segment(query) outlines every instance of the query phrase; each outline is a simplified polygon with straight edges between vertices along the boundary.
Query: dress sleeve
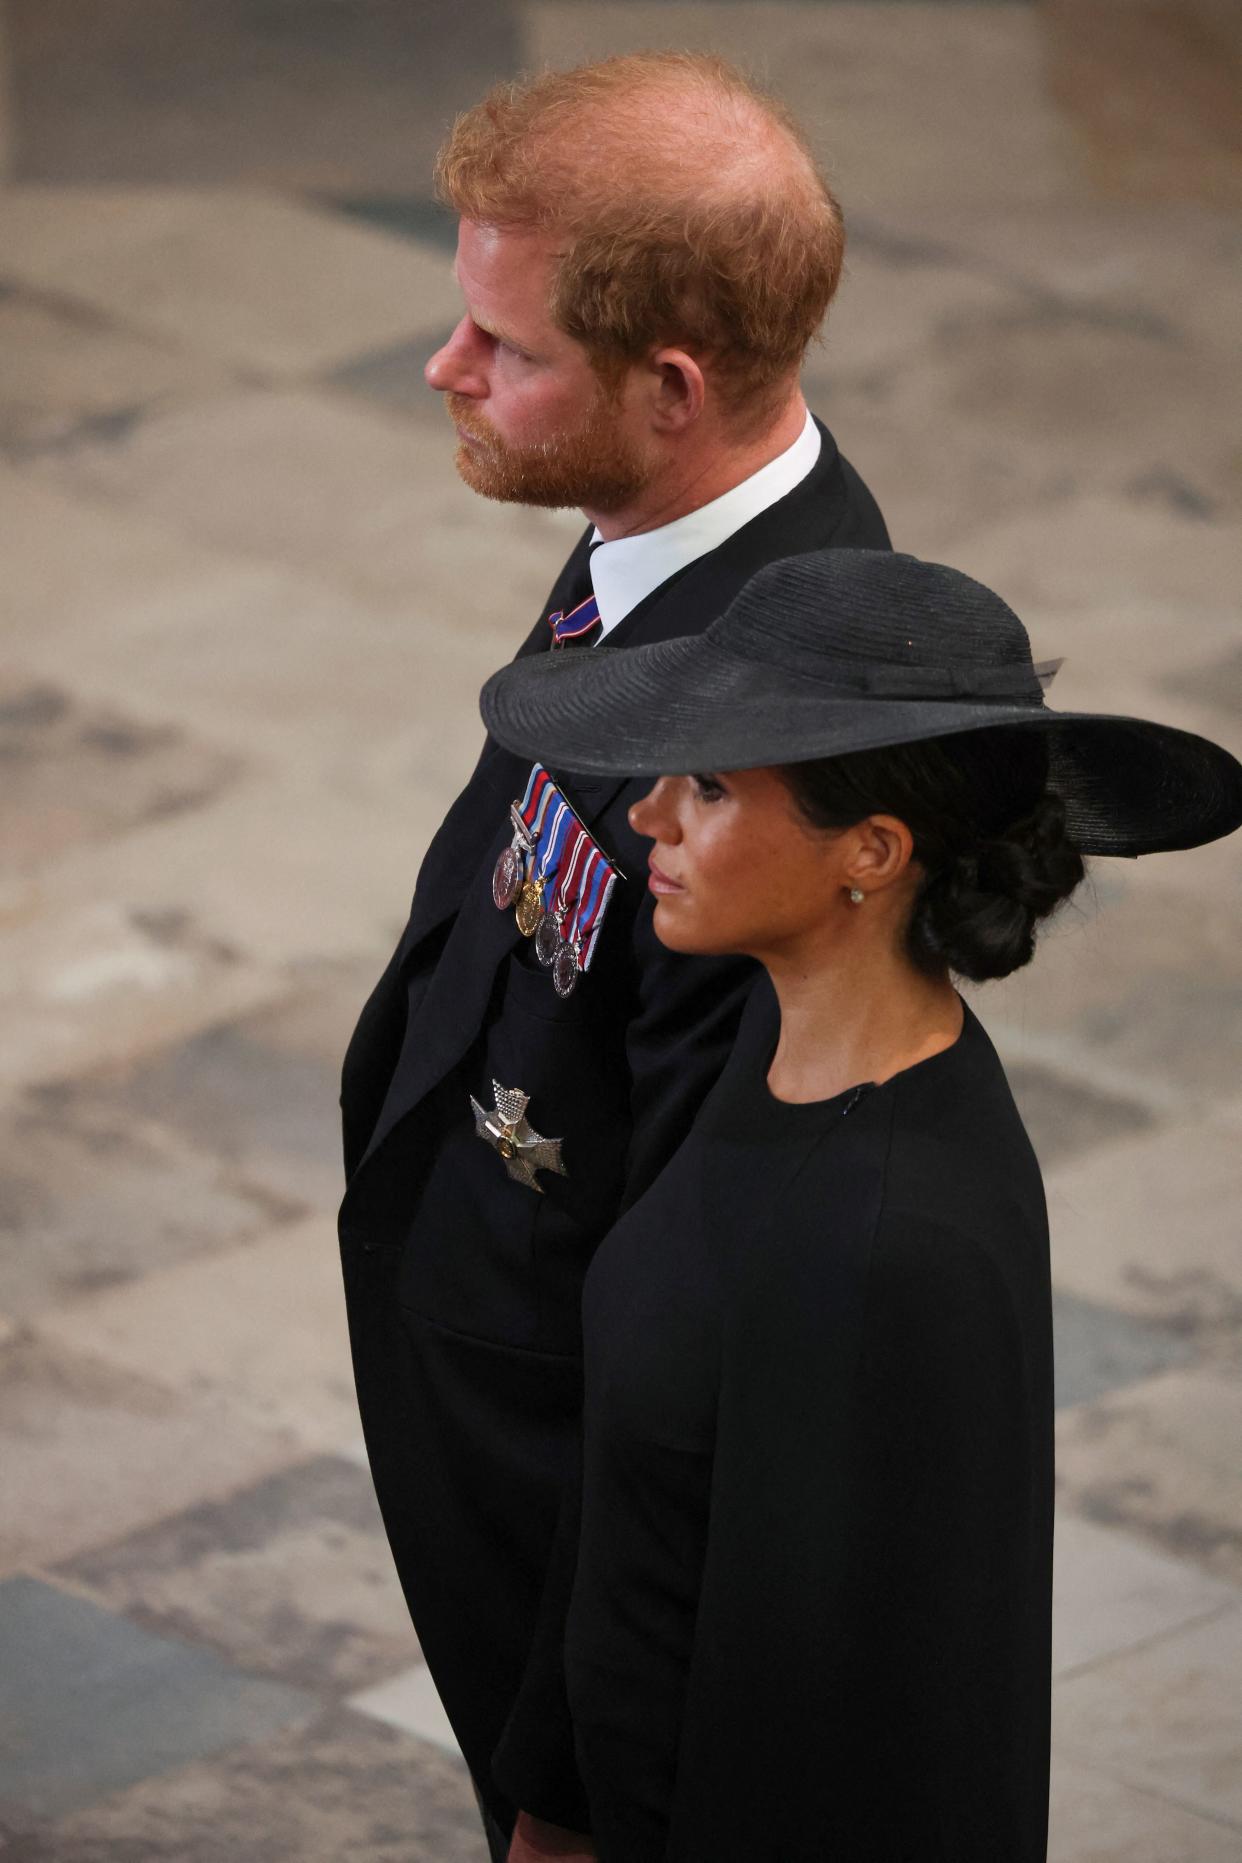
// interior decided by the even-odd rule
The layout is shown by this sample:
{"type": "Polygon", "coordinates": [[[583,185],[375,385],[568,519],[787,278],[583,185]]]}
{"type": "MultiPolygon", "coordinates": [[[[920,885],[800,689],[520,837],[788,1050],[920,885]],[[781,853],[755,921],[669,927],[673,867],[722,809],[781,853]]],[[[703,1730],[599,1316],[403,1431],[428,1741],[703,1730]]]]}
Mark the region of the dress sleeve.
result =
{"type": "Polygon", "coordinates": [[[1049,1471],[1027,1367],[1024,1323],[991,1247],[911,1211],[885,1215],[869,1236],[841,1236],[809,1221],[776,1253],[735,1311],[723,1366],[708,1546],[682,1724],[667,1857],[678,1863],[809,1863],[836,1856],[858,1863],[1031,1863],[1045,1856],[1051,1523],[1042,1499],[1049,1471]]]}

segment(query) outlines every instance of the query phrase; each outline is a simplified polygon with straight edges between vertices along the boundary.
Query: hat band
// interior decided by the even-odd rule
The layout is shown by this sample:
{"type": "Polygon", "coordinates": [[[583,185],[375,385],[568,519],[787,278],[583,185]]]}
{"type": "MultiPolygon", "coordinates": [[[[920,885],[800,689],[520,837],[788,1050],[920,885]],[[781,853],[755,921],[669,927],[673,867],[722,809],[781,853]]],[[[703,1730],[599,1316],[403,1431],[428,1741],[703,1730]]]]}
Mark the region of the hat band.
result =
{"type": "MultiPolygon", "coordinates": [[[[975,700],[1042,707],[1044,694],[1062,663],[1061,659],[1007,666],[954,665],[895,665],[890,663],[826,661],[823,655],[808,656],[795,666],[768,655],[762,663],[770,670],[812,680],[827,693],[896,700],[962,702],[975,700]]],[[[727,649],[734,658],[750,660],[727,649]]]]}

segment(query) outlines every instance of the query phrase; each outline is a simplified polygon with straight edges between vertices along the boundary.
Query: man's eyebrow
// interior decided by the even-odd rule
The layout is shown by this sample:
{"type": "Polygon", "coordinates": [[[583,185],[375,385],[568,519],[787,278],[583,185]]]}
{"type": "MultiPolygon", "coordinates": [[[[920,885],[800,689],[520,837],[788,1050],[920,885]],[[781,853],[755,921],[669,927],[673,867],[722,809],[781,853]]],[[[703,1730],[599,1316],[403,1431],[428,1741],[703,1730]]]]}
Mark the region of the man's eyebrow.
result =
{"type": "MultiPolygon", "coordinates": [[[[530,345],[525,341],[478,314],[471,308],[462,291],[467,313],[477,328],[494,339],[530,354],[530,345]]],[[[462,289],[455,262],[451,271],[458,290],[462,289]]]]}
{"type": "Polygon", "coordinates": [[[528,345],[518,337],[471,311],[470,315],[477,328],[494,339],[517,349],[527,351],[528,345]]]}

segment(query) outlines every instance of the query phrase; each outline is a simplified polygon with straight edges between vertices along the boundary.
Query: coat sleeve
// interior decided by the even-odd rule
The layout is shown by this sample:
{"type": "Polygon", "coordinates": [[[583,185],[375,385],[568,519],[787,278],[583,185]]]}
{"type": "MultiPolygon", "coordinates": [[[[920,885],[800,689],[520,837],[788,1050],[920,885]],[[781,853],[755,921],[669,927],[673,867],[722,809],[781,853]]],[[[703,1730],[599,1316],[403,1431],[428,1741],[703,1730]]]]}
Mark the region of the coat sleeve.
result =
{"type": "Polygon", "coordinates": [[[871,1239],[815,1233],[812,1247],[794,1237],[738,1306],[723,1364],[706,1561],[682,1717],[666,1857],[673,1863],[809,1863],[838,1855],[859,1863],[1037,1863],[1046,1850],[1050,1517],[1040,1492],[1043,1472],[1020,1325],[996,1260],[976,1241],[910,1213],[884,1217],[871,1239]]]}

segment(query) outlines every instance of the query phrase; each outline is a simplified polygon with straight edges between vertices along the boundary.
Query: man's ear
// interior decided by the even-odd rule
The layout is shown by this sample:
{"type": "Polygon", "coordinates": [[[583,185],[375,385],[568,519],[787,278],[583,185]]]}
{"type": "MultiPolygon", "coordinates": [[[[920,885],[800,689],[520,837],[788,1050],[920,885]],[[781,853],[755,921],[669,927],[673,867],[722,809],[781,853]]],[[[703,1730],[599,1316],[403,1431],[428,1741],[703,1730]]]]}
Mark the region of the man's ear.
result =
{"type": "Polygon", "coordinates": [[[649,360],[652,422],[656,430],[671,436],[685,430],[701,416],[706,396],[706,384],[701,365],[688,351],[674,347],[666,347],[655,351],[649,360]]]}

